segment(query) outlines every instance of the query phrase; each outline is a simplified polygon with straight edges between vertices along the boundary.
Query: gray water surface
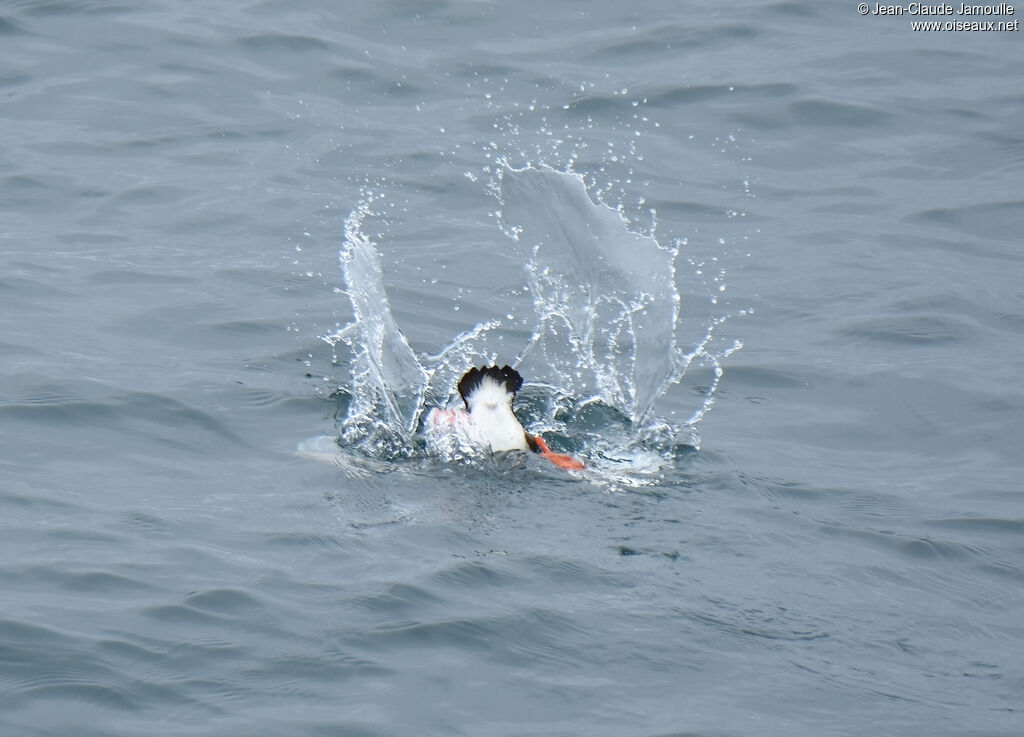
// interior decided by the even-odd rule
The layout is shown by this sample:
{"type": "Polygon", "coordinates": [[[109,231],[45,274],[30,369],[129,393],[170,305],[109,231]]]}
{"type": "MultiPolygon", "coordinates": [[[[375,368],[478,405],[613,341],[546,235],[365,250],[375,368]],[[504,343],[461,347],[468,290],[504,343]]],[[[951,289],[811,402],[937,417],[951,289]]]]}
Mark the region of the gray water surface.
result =
{"type": "MultiPolygon", "coordinates": [[[[0,732],[12,735],[892,735],[1018,735],[1024,732],[1024,501],[1022,481],[1024,326],[1024,53],[1019,32],[913,32],[909,17],[860,16],[854,3],[482,3],[125,3],[0,2],[0,732]],[[679,248],[675,281],[682,296],[681,345],[695,345],[713,323],[716,351],[740,341],[713,393],[713,365],[698,362],[658,400],[663,417],[684,422],[711,395],[713,406],[698,422],[699,448],[680,446],[641,484],[555,474],[534,464],[447,465],[422,456],[390,459],[341,448],[342,468],[295,455],[304,438],[336,434],[351,357],[321,340],[354,319],[338,260],[348,213],[372,201],[362,232],[378,248],[391,311],[415,352],[429,356],[484,321],[499,320],[509,362],[529,338],[535,319],[522,258],[502,228],[492,184],[501,160],[581,173],[590,198],[618,208],[625,225],[679,248]]],[[[578,452],[599,467],[596,445],[578,452]]]]}

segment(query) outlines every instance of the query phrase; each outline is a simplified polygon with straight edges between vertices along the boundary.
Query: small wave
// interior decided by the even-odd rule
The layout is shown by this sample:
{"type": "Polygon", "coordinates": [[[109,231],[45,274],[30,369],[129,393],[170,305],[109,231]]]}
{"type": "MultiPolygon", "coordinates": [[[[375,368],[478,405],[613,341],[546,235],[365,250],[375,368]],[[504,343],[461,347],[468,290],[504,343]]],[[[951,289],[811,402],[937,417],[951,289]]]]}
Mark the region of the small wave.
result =
{"type": "Polygon", "coordinates": [[[293,53],[329,51],[331,47],[328,43],[318,38],[302,35],[279,33],[265,33],[252,35],[243,38],[239,41],[244,47],[261,51],[276,51],[293,53]]]}

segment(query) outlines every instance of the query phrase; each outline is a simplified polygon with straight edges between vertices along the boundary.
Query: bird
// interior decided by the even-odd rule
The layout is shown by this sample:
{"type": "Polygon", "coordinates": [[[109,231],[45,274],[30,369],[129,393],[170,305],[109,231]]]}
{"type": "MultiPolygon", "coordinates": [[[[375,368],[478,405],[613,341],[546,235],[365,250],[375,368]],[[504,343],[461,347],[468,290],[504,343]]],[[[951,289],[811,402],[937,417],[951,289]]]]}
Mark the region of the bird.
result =
{"type": "Polygon", "coordinates": [[[471,367],[459,381],[457,387],[465,408],[444,409],[434,408],[427,414],[426,425],[428,433],[453,433],[467,440],[472,444],[495,452],[518,451],[533,451],[560,468],[567,470],[582,470],[585,464],[571,456],[552,452],[543,437],[527,432],[514,413],[512,405],[516,394],[524,384],[523,379],[517,370],[508,365],[500,366],[471,367]]]}

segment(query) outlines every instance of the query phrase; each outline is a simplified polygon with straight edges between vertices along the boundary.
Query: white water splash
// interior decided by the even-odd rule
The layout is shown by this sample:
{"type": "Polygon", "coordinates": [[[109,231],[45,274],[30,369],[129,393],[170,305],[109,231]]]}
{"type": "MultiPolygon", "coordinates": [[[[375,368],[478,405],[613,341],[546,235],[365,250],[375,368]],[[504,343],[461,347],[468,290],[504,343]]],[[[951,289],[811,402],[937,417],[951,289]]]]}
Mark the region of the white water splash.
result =
{"type": "MultiPolygon", "coordinates": [[[[712,351],[715,330],[728,318],[723,315],[707,325],[703,339],[691,346],[680,346],[681,297],[676,282],[677,247],[665,247],[652,235],[633,232],[620,212],[591,199],[583,177],[573,172],[532,165],[516,168],[503,164],[494,168],[490,190],[499,200],[498,222],[519,250],[533,299],[535,323],[530,337],[513,361],[528,382],[520,397],[520,413],[530,429],[554,433],[565,448],[586,457],[590,469],[614,468],[617,482],[647,476],[679,446],[698,447],[696,427],[712,405],[722,370],[722,360],[741,346],[737,343],[712,351]],[[677,426],[657,417],[658,401],[696,362],[711,366],[714,378],[689,420],[677,426]]],[[[375,244],[362,230],[376,196],[368,194],[347,219],[341,263],[355,321],[325,339],[333,345],[344,343],[351,351],[351,382],[340,389],[350,400],[340,424],[341,442],[377,457],[406,457],[424,452],[419,427],[424,410],[447,403],[461,374],[471,366],[507,359],[484,352],[487,334],[502,327],[499,321],[484,322],[456,336],[436,354],[414,353],[393,317],[382,280],[380,257],[375,244]]]]}
{"type": "Polygon", "coordinates": [[[371,212],[372,199],[367,199],[345,220],[345,243],[340,254],[341,266],[354,315],[354,323],[326,340],[334,345],[341,340],[352,350],[351,370],[353,389],[347,415],[341,422],[341,438],[344,443],[369,442],[368,446],[394,453],[405,451],[416,428],[423,405],[428,376],[394,320],[383,284],[380,257],[375,245],[361,230],[364,220],[371,212]]]}
{"type": "Polygon", "coordinates": [[[679,316],[680,298],[674,282],[676,250],[663,248],[654,237],[630,232],[618,211],[590,200],[581,174],[528,166],[521,169],[501,168],[501,223],[506,233],[515,241],[526,268],[539,322],[528,345],[517,360],[530,379],[556,385],[568,378],[571,385],[560,387],[581,401],[599,401],[622,410],[635,424],[646,422],[663,387],[677,378],[675,368],[679,362],[675,337],[679,316]]]}

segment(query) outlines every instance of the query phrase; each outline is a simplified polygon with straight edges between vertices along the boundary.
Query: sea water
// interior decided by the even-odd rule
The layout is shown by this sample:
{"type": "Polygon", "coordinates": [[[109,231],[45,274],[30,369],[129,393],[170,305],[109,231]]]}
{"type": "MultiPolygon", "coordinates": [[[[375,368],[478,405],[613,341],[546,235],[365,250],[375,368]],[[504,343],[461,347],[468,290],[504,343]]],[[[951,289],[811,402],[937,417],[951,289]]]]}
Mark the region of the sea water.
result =
{"type": "Polygon", "coordinates": [[[859,15],[856,5],[755,1],[730,5],[482,2],[123,4],[97,1],[0,3],[0,685],[0,733],[15,735],[1008,735],[1021,734],[1024,561],[1021,456],[1024,325],[1020,238],[1024,222],[1019,33],[915,32],[906,16],[859,15]],[[528,380],[516,403],[524,424],[588,465],[570,475],[536,458],[445,458],[422,442],[423,412],[450,403],[461,371],[484,362],[514,363],[528,380]]]}

